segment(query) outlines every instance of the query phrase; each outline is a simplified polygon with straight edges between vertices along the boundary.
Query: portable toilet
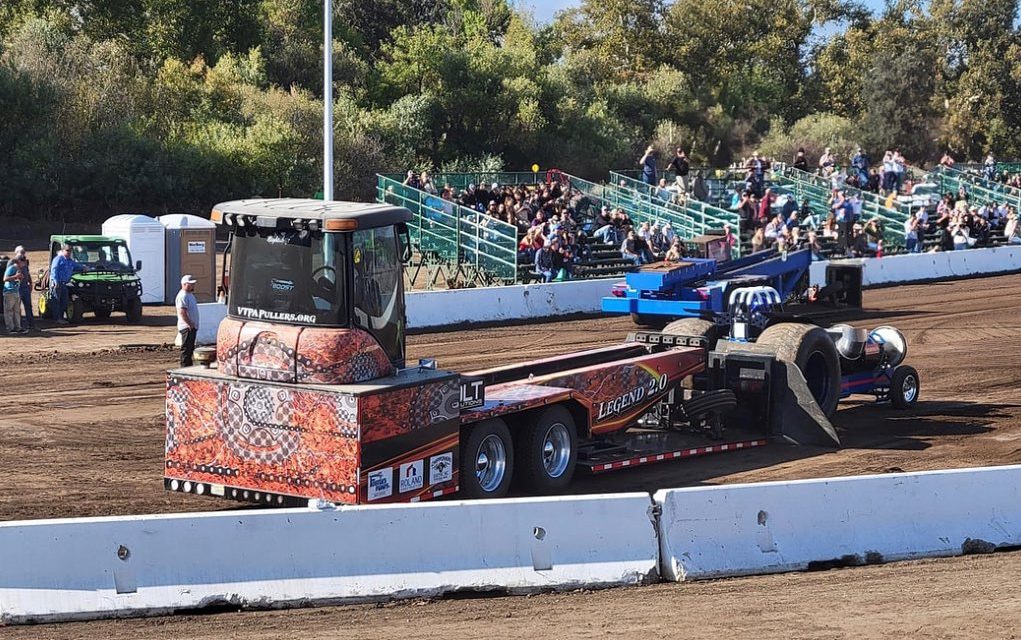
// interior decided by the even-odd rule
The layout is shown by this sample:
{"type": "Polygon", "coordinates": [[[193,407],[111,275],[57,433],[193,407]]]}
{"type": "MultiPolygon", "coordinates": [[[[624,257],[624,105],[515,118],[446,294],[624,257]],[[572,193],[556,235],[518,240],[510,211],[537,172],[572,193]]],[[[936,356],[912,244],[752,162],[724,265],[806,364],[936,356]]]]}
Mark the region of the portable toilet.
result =
{"type": "Polygon", "coordinates": [[[196,278],[194,294],[199,302],[211,302],[215,300],[216,286],[216,225],[210,220],[190,214],[170,214],[156,218],[165,228],[165,253],[166,257],[165,302],[173,303],[180,286],[180,278],[187,273],[196,278]]]}
{"type": "Polygon", "coordinates": [[[142,303],[164,304],[165,295],[165,259],[164,226],[154,218],[140,214],[120,214],[107,219],[102,226],[102,235],[121,238],[125,240],[135,263],[141,262],[142,267],[138,274],[142,284],[142,303]]]}

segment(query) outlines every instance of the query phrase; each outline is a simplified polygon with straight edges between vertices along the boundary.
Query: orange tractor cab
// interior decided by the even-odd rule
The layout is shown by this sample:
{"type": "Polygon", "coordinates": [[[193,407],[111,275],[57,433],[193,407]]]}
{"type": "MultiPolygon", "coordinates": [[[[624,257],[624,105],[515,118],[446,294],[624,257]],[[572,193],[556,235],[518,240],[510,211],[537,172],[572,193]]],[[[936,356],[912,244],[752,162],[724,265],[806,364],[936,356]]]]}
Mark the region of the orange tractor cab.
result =
{"type": "MultiPolygon", "coordinates": [[[[165,486],[169,490],[292,507],[313,500],[352,504],[420,501],[458,492],[465,497],[501,497],[515,484],[527,493],[543,494],[564,489],[578,468],[596,473],[635,465],[763,445],[773,439],[835,446],[837,438],[826,417],[834,407],[820,408],[795,361],[802,356],[826,364],[839,357],[824,329],[799,324],[785,334],[788,343],[770,350],[765,345],[711,344],[705,335],[671,330],[633,334],[622,344],[470,373],[446,372],[427,360],[408,366],[405,360],[405,306],[402,265],[412,248],[408,210],[388,205],[274,198],[217,204],[211,218],[232,231],[228,316],[219,327],[214,363],[169,371],[167,384],[165,486]]],[[[833,376],[832,367],[814,366],[812,375],[833,376]]]]}

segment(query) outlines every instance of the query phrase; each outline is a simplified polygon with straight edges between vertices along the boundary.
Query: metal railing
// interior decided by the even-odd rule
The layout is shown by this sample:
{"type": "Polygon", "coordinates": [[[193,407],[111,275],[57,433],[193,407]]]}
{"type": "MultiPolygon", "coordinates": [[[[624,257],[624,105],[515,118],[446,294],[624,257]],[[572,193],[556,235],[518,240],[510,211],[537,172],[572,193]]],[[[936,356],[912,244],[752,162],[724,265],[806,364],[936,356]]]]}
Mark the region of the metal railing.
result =
{"type": "Polygon", "coordinates": [[[414,216],[409,226],[413,243],[425,265],[445,262],[456,278],[472,284],[514,283],[517,279],[517,230],[515,226],[423,191],[405,185],[384,175],[377,175],[377,202],[402,206],[410,210],[414,216]]]}
{"type": "Polygon", "coordinates": [[[941,192],[957,192],[963,184],[969,195],[969,200],[974,199],[976,204],[999,203],[1003,202],[1021,209],[1021,190],[1002,183],[988,181],[980,175],[938,165],[929,175],[930,179],[936,181],[941,192]]]}
{"type": "Polygon", "coordinates": [[[737,212],[729,211],[689,197],[684,205],[659,197],[659,187],[649,185],[623,173],[612,171],[610,175],[610,183],[614,188],[635,194],[642,199],[691,220],[691,227],[697,236],[716,230],[722,230],[725,223],[729,224],[735,235],[740,236],[741,218],[737,212]]]}
{"type": "MultiPolygon", "coordinates": [[[[546,172],[476,172],[454,173],[431,173],[433,185],[438,189],[448,185],[454,189],[465,190],[470,185],[484,185],[489,186],[494,183],[500,186],[535,185],[546,182],[546,172]]],[[[382,174],[388,179],[402,184],[406,176],[401,174],[382,174]]]]}
{"type": "MultiPolygon", "coordinates": [[[[866,221],[875,218],[881,221],[883,229],[883,237],[888,250],[894,247],[904,247],[904,225],[909,214],[899,209],[888,208],[876,194],[853,187],[846,187],[845,193],[858,196],[862,204],[862,220],[866,221]]],[[[828,212],[830,208],[830,200],[832,193],[830,181],[825,178],[783,165],[774,165],[772,181],[779,186],[789,189],[800,199],[808,198],[810,203],[828,212]]]]}

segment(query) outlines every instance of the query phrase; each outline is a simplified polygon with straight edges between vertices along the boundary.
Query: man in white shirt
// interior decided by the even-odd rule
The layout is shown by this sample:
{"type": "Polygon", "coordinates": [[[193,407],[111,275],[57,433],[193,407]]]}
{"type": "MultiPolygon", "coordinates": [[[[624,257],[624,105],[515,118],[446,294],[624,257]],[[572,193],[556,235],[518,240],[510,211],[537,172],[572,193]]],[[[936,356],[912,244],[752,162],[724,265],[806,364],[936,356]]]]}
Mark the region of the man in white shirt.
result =
{"type": "Polygon", "coordinates": [[[183,275],[180,282],[181,288],[175,299],[175,305],[177,313],[177,328],[181,337],[181,352],[180,363],[181,367],[188,367],[193,365],[193,355],[199,322],[199,312],[196,298],[193,293],[197,280],[190,275],[183,275]]]}

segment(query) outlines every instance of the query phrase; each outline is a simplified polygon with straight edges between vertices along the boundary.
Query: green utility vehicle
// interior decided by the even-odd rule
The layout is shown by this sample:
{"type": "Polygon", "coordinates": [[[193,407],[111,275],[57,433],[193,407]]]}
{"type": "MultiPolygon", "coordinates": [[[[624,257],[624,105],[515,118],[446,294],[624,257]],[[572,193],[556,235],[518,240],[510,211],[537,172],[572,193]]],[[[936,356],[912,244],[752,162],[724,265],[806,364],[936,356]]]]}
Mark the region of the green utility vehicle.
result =
{"type": "MultiPolygon", "coordinates": [[[[83,272],[75,272],[68,286],[69,297],[66,318],[69,322],[79,323],[87,312],[94,313],[97,318],[104,319],[110,317],[112,312],[125,312],[128,323],[134,324],[140,322],[142,317],[142,285],[137,273],[142,267],[141,261],[133,263],[126,243],[123,239],[96,235],[60,235],[50,237],[50,265],[63,243],[71,246],[71,257],[87,269],[83,272]]],[[[49,264],[37,280],[36,288],[43,293],[39,298],[39,311],[41,316],[48,317],[51,303],[49,281],[49,264]]]]}

